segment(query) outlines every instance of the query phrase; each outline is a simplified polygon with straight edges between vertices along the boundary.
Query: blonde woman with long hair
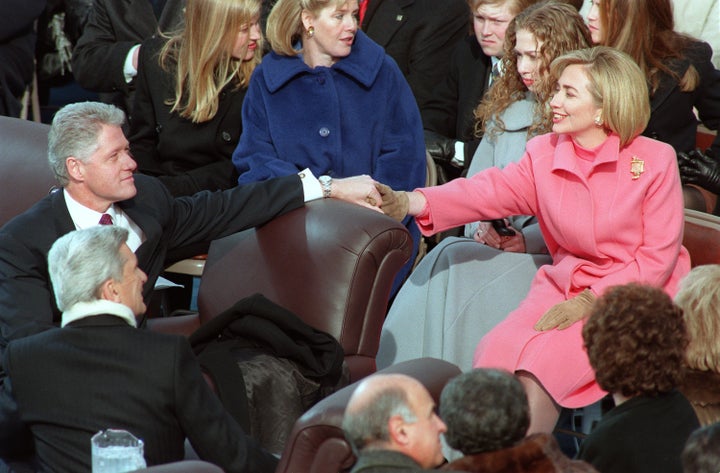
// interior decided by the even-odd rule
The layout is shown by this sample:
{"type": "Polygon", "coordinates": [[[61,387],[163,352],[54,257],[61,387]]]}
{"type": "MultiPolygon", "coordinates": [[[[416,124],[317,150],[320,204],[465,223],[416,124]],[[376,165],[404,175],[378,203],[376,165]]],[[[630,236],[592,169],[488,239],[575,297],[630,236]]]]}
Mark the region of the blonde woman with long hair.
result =
{"type": "Polygon", "coordinates": [[[262,35],[259,23],[261,11],[261,0],[187,0],[185,23],[177,32],[167,37],[157,37],[145,42],[141,49],[136,96],[130,119],[130,146],[140,172],[158,176],[174,196],[189,195],[202,190],[219,190],[233,187],[238,179],[230,158],[242,131],[241,109],[251,74],[260,61],[262,52],[262,35]]]}

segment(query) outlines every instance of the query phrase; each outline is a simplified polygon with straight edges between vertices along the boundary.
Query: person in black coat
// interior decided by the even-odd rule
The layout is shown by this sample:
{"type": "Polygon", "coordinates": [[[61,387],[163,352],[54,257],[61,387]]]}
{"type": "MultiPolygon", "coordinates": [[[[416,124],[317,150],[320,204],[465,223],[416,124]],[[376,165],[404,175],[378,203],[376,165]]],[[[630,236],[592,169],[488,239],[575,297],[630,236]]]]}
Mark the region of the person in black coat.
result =
{"type": "Polygon", "coordinates": [[[365,11],[360,24],[361,28],[368,36],[385,49],[386,53],[394,59],[405,76],[420,108],[434,95],[436,86],[448,74],[450,56],[454,46],[468,33],[468,7],[464,0],[374,0],[366,0],[365,11]]]}
{"type": "Polygon", "coordinates": [[[147,277],[139,267],[137,258],[127,245],[128,230],[116,225],[106,225],[70,232],[56,241],[48,253],[48,267],[58,305],[63,312],[61,329],[52,330],[9,343],[2,362],[12,383],[4,383],[4,394],[17,399],[21,419],[28,424],[33,434],[37,463],[42,471],[77,473],[91,470],[91,437],[97,432],[109,428],[126,430],[144,441],[144,458],[149,466],[183,460],[186,436],[200,457],[221,467],[228,473],[273,473],[278,459],[260,448],[225,410],[205,381],[188,342],[184,337],[136,329],[136,318],[145,311],[141,288],[147,277]]]}
{"type": "Polygon", "coordinates": [[[678,389],[684,374],[685,351],[689,340],[682,312],[661,288],[631,283],[612,287],[595,302],[582,331],[584,345],[598,384],[612,395],[616,406],[606,413],[580,445],[578,458],[591,464],[601,473],[682,473],[681,453],[688,437],[700,425],[691,404],[678,389]]]}
{"type": "Polygon", "coordinates": [[[134,79],[137,73],[139,47],[141,42],[155,35],[160,31],[172,31],[182,20],[185,0],[167,0],[152,2],[148,0],[94,0],[93,6],[83,32],[74,48],[72,58],[72,68],[75,79],[82,88],[98,93],[102,101],[116,105],[127,113],[131,110],[134,87],[134,79]],[[154,10],[153,3],[162,4],[162,8],[159,12],[154,10]]]}
{"type": "Polygon", "coordinates": [[[44,11],[46,0],[3,0],[0,4],[0,115],[7,116],[19,117],[22,109],[21,98],[25,90],[33,78],[35,67],[34,61],[36,37],[35,22],[44,11]]]}
{"type": "MultiPolygon", "coordinates": [[[[134,173],[136,166],[128,151],[128,143],[121,130],[125,115],[114,106],[95,102],[82,102],[65,106],[56,113],[50,132],[49,155],[51,166],[63,189],[52,193],[0,229],[0,353],[9,341],[57,327],[61,319],[47,271],[47,253],[56,239],[73,230],[99,225],[103,214],[111,215],[113,223],[130,230],[129,246],[136,253],[140,268],[149,276],[142,290],[147,303],[159,275],[167,263],[168,254],[187,246],[210,241],[263,223],[303,205],[304,201],[322,197],[323,189],[315,177],[308,171],[276,179],[240,186],[221,192],[201,192],[192,196],[173,198],[162,183],[155,178],[134,173]]],[[[382,202],[373,180],[366,176],[333,180],[329,195],[377,209],[365,199],[382,202]]],[[[15,406],[0,401],[0,457],[14,454],[5,450],[14,436],[15,406]]],[[[0,384],[5,376],[0,369],[0,384]]]]}
{"type": "MultiPolygon", "coordinates": [[[[595,43],[617,48],[633,57],[646,75],[650,87],[651,117],[643,135],[671,144],[678,153],[689,153],[695,149],[698,120],[711,130],[717,130],[720,126],[720,73],[711,62],[712,52],[710,45],[674,31],[674,20],[671,0],[604,0],[598,3],[593,2],[587,16],[588,24],[595,43]]],[[[684,183],[705,187],[706,170],[698,160],[693,155],[686,167],[696,170],[682,173],[684,183]]],[[[706,211],[707,205],[697,189],[685,186],[686,207],[706,211]]],[[[720,135],[717,135],[709,149],[713,156],[720,156],[720,135]]]]}
{"type": "Polygon", "coordinates": [[[261,11],[261,0],[237,0],[233,3],[213,0],[187,0],[185,25],[169,39],[153,38],[146,41],[141,48],[133,109],[131,114],[129,142],[140,172],[159,177],[174,196],[190,195],[201,190],[224,190],[236,185],[238,175],[230,159],[242,132],[241,110],[250,76],[262,56],[262,38],[259,22],[261,11]]]}

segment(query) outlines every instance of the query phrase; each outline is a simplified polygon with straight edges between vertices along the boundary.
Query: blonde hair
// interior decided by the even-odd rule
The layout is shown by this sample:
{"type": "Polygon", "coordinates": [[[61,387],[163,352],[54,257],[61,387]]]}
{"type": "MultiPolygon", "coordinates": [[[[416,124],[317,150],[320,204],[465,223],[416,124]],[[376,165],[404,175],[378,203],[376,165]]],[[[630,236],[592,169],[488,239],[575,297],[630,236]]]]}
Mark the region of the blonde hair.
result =
{"type": "Polygon", "coordinates": [[[675,303],[682,309],[690,340],[686,353],[686,363],[691,368],[706,371],[720,372],[720,307],[720,264],[696,266],[681,280],[679,290],[675,297],[675,303]]]}
{"type": "Polygon", "coordinates": [[[160,53],[159,61],[164,70],[171,70],[174,65],[176,70],[175,85],[175,98],[168,101],[172,111],[195,123],[210,121],[218,111],[220,91],[234,81],[236,88],[246,87],[250,76],[261,60],[262,48],[261,40],[251,60],[246,61],[232,57],[232,49],[239,31],[259,18],[261,9],[261,0],[188,0],[185,13],[185,22],[178,32],[170,36],[160,53]]]}
{"type": "Polygon", "coordinates": [[[328,6],[340,7],[349,0],[278,0],[273,7],[267,19],[266,33],[268,41],[273,51],[277,54],[285,56],[295,56],[302,53],[302,48],[295,49],[296,42],[302,44],[302,38],[304,31],[301,15],[304,9],[315,15],[328,6]]]}
{"type": "Polygon", "coordinates": [[[492,137],[506,129],[500,115],[513,103],[523,99],[527,90],[518,73],[515,51],[517,30],[526,30],[541,44],[539,50],[540,67],[535,89],[537,100],[533,123],[528,130],[528,137],[551,131],[552,117],[547,111],[552,92],[553,82],[547,74],[551,60],[566,52],[591,46],[591,36],[583,19],[573,7],[564,2],[550,1],[533,5],[524,10],[513,19],[507,29],[504,44],[504,53],[501,60],[504,73],[491,88],[475,111],[477,134],[483,130],[492,137]]]}
{"type": "Polygon", "coordinates": [[[522,11],[529,6],[538,1],[539,0],[466,0],[471,10],[471,13],[474,13],[477,8],[482,5],[496,5],[505,4],[509,5],[511,14],[516,15],[522,11]]]}
{"type": "Polygon", "coordinates": [[[621,147],[627,145],[645,129],[650,117],[650,108],[647,82],[640,68],[630,56],[616,49],[604,46],[597,46],[592,48],[569,52],[557,58],[552,62],[550,70],[554,83],[558,80],[564,70],[571,65],[581,65],[590,83],[589,90],[597,106],[601,108],[603,127],[619,135],[621,147]]]}

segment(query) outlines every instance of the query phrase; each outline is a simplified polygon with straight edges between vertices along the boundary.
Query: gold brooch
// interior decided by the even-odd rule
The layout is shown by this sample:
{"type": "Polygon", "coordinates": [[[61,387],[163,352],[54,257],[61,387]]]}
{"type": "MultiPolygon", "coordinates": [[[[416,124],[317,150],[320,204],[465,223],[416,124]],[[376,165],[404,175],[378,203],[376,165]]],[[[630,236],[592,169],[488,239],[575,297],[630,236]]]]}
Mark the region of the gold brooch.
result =
{"type": "Polygon", "coordinates": [[[640,159],[636,156],[633,156],[631,160],[631,167],[630,171],[632,174],[632,179],[636,181],[644,171],[644,161],[640,159]]]}

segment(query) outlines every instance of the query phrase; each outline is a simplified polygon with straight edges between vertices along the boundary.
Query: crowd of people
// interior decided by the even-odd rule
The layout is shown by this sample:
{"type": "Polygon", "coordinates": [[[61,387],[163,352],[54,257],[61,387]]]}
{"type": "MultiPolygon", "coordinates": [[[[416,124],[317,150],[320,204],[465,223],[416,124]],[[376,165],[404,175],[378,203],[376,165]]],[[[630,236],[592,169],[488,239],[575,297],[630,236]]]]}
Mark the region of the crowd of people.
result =
{"type": "MultiPolygon", "coordinates": [[[[398,374],[374,374],[359,382],[348,402],[342,427],[357,457],[352,473],[447,470],[490,473],[631,472],[705,473],[719,469],[717,424],[720,420],[720,265],[692,266],[682,242],[685,208],[720,213],[720,135],[705,149],[695,148],[697,127],[720,128],[720,71],[712,64],[713,46],[676,30],[670,0],[511,0],[436,0],[93,0],[72,50],[71,69],[77,84],[99,95],[99,100],[66,104],[51,117],[47,161],[60,187],[0,229],[0,473],[21,464],[39,471],[90,471],[90,436],[106,427],[125,428],[143,439],[149,466],[183,459],[187,438],[198,456],[230,472],[273,472],[279,462],[230,415],[205,380],[186,339],[144,330],[145,311],[169,255],[266,222],[320,198],[340,199],[392,217],[406,227],[413,243],[412,256],[392,283],[377,359],[379,369],[426,355],[450,361],[465,372],[448,383],[437,401],[416,378],[398,374]],[[552,435],[563,409],[579,409],[605,400],[611,406],[575,453],[563,448],[552,435]],[[439,182],[427,182],[429,169],[439,182]]],[[[33,77],[35,30],[46,2],[26,1],[15,6],[14,21],[0,20],[0,115],[19,116],[21,97],[33,77]]]]}

